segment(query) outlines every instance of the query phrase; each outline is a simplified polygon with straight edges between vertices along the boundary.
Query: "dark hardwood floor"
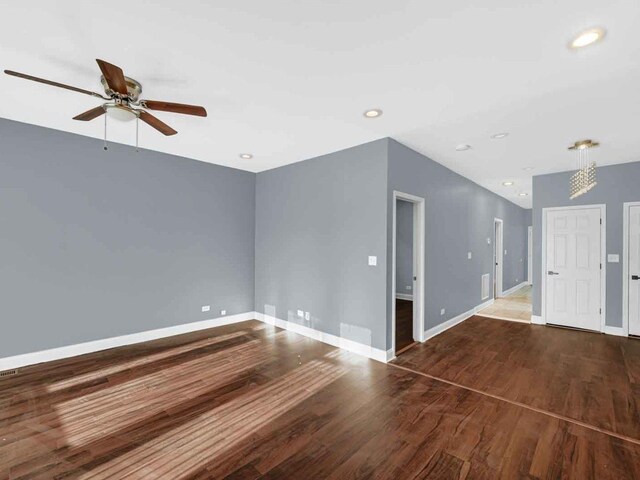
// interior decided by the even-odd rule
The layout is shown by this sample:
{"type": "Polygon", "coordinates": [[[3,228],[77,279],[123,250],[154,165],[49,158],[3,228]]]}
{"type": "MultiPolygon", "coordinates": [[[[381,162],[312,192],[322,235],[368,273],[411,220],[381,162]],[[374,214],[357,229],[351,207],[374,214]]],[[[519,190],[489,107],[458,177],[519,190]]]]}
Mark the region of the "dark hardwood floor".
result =
{"type": "Polygon", "coordinates": [[[449,381],[585,423],[624,436],[640,440],[640,341],[596,333],[518,323],[479,317],[473,317],[447,332],[413,348],[395,360],[396,364],[449,381]]]}
{"type": "Polygon", "coordinates": [[[400,351],[413,343],[414,343],[413,334],[413,302],[409,300],[396,299],[396,352],[400,351]]]}
{"type": "Polygon", "coordinates": [[[640,343],[630,340],[485,319],[473,318],[398,357],[396,365],[385,365],[258,322],[248,322],[22,369],[20,376],[0,378],[0,479],[191,479],[226,478],[339,479],[362,478],[388,479],[567,478],[621,479],[640,478],[640,447],[637,403],[640,374],[640,343]],[[578,416],[630,436],[629,440],[509,401],[514,398],[578,416]]]}

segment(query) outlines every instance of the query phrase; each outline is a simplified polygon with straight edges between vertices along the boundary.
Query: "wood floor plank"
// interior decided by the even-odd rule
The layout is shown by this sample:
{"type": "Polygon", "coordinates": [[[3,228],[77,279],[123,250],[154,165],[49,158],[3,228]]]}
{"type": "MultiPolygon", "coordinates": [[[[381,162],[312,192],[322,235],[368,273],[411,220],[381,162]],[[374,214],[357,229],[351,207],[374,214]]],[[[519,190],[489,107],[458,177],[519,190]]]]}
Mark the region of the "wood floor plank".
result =
{"type": "Polygon", "coordinates": [[[247,322],[26,368],[18,376],[0,379],[0,479],[144,479],[370,478],[383,479],[572,478],[622,479],[640,478],[640,445],[591,428],[591,424],[628,434],[635,431],[640,353],[635,344],[563,330],[555,337],[537,327],[476,318],[402,354],[395,365],[384,365],[259,322],[247,322]],[[567,419],[546,413],[542,406],[562,413],[567,419]],[[571,412],[586,424],[571,421],[571,412]]]}

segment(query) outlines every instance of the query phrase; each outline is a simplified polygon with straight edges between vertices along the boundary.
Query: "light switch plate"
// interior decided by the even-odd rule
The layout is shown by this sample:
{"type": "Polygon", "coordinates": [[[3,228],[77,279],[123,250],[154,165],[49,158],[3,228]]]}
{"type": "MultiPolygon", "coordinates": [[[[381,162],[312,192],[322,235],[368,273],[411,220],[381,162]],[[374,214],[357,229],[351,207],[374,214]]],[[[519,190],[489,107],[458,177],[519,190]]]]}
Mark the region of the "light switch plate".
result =
{"type": "Polygon", "coordinates": [[[619,263],[619,254],[609,254],[608,253],[607,258],[608,263],[619,263]]]}
{"type": "Polygon", "coordinates": [[[220,313],[222,316],[226,315],[226,310],[221,310],[220,313]]]}
{"type": "Polygon", "coordinates": [[[204,312],[209,312],[210,310],[210,306],[208,305],[204,306],[202,306],[201,311],[204,312]]]}
{"type": "Polygon", "coordinates": [[[377,256],[369,256],[368,259],[368,265],[371,266],[377,266],[377,256]]]}

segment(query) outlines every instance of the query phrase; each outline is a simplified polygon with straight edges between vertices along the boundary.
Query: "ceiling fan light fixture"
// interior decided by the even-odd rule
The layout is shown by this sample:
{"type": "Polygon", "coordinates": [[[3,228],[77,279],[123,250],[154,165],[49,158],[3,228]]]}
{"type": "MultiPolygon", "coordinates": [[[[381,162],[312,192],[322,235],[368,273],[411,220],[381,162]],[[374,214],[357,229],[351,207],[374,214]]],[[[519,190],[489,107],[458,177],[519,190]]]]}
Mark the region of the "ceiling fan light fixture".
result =
{"type": "Polygon", "coordinates": [[[107,104],[104,107],[109,118],[115,120],[122,122],[128,122],[134,120],[138,116],[133,109],[120,105],[111,105],[107,104]]]}

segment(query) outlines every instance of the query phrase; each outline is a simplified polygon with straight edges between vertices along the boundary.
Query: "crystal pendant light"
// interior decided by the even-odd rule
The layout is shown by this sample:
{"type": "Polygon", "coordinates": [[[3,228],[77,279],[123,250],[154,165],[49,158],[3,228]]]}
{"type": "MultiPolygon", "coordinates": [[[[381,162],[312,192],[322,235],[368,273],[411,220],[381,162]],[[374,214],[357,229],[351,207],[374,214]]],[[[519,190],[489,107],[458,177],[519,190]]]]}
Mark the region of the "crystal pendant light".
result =
{"type": "Polygon", "coordinates": [[[596,179],[596,165],[595,161],[590,161],[589,155],[590,149],[598,147],[599,143],[588,140],[577,141],[567,149],[574,151],[576,156],[576,171],[572,176],[570,180],[570,199],[574,199],[592,189],[597,184],[596,179]]]}

